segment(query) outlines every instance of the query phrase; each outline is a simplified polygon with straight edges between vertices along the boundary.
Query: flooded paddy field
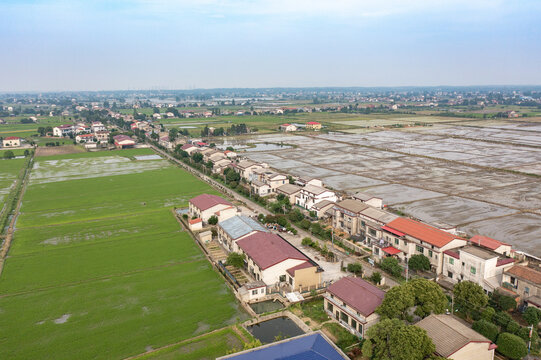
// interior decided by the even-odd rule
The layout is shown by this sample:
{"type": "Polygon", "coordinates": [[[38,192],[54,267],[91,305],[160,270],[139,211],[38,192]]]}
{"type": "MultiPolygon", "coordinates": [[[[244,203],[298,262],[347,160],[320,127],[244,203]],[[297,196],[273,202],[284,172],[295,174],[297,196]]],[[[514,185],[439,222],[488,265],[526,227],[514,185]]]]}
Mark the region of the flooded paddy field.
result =
{"type": "Polygon", "coordinates": [[[516,122],[503,120],[493,121],[467,121],[456,123],[448,122],[444,124],[435,122],[434,126],[384,130],[365,133],[330,133],[313,136],[293,134],[277,134],[244,138],[238,142],[269,142],[293,145],[295,148],[243,154],[254,160],[267,162],[273,168],[295,175],[319,177],[329,186],[348,193],[363,191],[383,198],[385,203],[427,222],[448,224],[457,226],[472,235],[478,231],[500,240],[514,243],[520,249],[541,256],[541,246],[535,246],[535,241],[539,241],[541,228],[541,179],[536,175],[541,175],[541,123],[516,122]]]}

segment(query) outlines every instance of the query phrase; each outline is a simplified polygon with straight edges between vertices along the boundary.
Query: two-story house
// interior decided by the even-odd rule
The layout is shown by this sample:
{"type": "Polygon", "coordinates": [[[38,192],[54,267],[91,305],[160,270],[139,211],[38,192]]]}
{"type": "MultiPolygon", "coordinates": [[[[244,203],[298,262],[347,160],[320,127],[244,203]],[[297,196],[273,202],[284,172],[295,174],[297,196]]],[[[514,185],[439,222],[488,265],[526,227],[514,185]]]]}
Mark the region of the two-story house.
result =
{"type": "Polygon", "coordinates": [[[236,215],[238,210],[228,201],[218,196],[210,194],[201,194],[189,200],[189,216],[193,218],[200,218],[204,222],[208,222],[209,218],[213,216],[217,217],[219,221],[223,221],[236,215]]]}
{"type": "Polygon", "coordinates": [[[477,246],[469,245],[457,249],[447,250],[443,252],[443,265],[442,278],[453,283],[457,283],[461,281],[470,281],[482,286],[486,293],[492,293],[501,286],[503,274],[504,270],[513,266],[514,260],[510,258],[506,258],[497,253],[482,248],[477,246]]]}
{"type": "Polygon", "coordinates": [[[351,236],[360,235],[360,220],[359,218],[361,211],[369,207],[368,205],[358,200],[352,199],[347,199],[339,202],[335,204],[333,208],[334,212],[333,221],[333,227],[337,229],[345,232],[351,236]]]}
{"type": "Polygon", "coordinates": [[[335,282],[328,287],[324,296],[324,308],[328,315],[336,320],[349,331],[357,336],[364,338],[367,330],[373,325],[379,321],[379,315],[375,313],[375,309],[381,304],[384,298],[385,292],[372,284],[358,277],[345,277],[335,282]]]}
{"type": "Polygon", "coordinates": [[[332,191],[322,187],[308,184],[302,188],[299,194],[297,195],[295,204],[299,206],[308,210],[311,210],[312,206],[317,203],[323,200],[328,200],[335,203],[338,199],[337,195],[332,191]]]}
{"type": "Polygon", "coordinates": [[[261,169],[266,167],[263,165],[250,160],[242,160],[237,163],[233,163],[230,165],[238,174],[239,172],[240,177],[246,180],[246,181],[250,181],[251,180],[252,172],[256,169],[261,169]]]}
{"type": "Polygon", "coordinates": [[[535,268],[524,265],[516,265],[504,271],[502,286],[512,291],[519,295],[521,301],[525,302],[529,306],[534,306],[541,309],[541,272],[539,268],[535,268]]]}
{"type": "Polygon", "coordinates": [[[268,232],[268,230],[255,220],[245,215],[238,215],[225,220],[218,223],[217,231],[218,235],[218,240],[229,252],[239,252],[239,248],[236,244],[237,241],[258,231],[261,232],[268,232]]]}
{"type": "Polygon", "coordinates": [[[406,218],[399,217],[382,227],[384,236],[379,243],[375,242],[372,247],[374,256],[380,260],[387,256],[395,256],[400,260],[406,262],[412,255],[421,254],[427,257],[430,261],[432,271],[439,275],[442,271],[443,267],[443,251],[465,246],[467,244],[466,240],[455,235],[436,228],[418,221],[406,218]]]}

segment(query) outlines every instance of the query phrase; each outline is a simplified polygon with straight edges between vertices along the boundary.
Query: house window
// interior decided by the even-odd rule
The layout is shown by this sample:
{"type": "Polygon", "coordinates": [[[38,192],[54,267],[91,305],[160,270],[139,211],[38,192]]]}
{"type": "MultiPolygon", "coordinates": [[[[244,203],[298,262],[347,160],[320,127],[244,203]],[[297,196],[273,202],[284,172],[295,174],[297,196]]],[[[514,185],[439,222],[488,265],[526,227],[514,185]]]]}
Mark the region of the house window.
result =
{"type": "Polygon", "coordinates": [[[515,285],[516,279],[517,278],[511,277],[510,278],[510,283],[514,285],[515,285]]]}
{"type": "Polygon", "coordinates": [[[361,335],[362,337],[363,333],[363,326],[362,324],[358,324],[358,331],[361,335]]]}
{"type": "Polygon", "coordinates": [[[449,260],[449,264],[454,265],[454,258],[451,258],[450,256],[449,260]]]}
{"type": "Polygon", "coordinates": [[[428,252],[429,257],[432,257],[433,256],[433,252],[434,251],[430,250],[428,252]]]}
{"type": "Polygon", "coordinates": [[[351,327],[356,330],[357,328],[357,322],[353,319],[351,319],[351,327]]]}
{"type": "Polygon", "coordinates": [[[282,275],[279,277],[279,281],[281,282],[285,282],[286,280],[286,275],[282,275]]]}
{"type": "Polygon", "coordinates": [[[448,277],[452,279],[453,277],[453,273],[449,271],[448,273],[448,277]]]}
{"type": "Polygon", "coordinates": [[[341,320],[347,323],[349,322],[349,318],[347,314],[343,312],[340,312],[340,320],[341,320]]]}
{"type": "Polygon", "coordinates": [[[289,284],[292,285],[293,285],[293,278],[291,277],[289,277],[289,284]]]}
{"type": "Polygon", "coordinates": [[[327,306],[327,310],[332,313],[333,311],[333,304],[329,302],[328,302],[327,306]]]}
{"type": "Polygon", "coordinates": [[[361,224],[364,228],[366,224],[364,221],[361,221],[361,224]]]}
{"type": "Polygon", "coordinates": [[[476,274],[476,268],[472,266],[471,265],[470,270],[471,274],[476,274]]]}
{"type": "Polygon", "coordinates": [[[376,236],[376,231],[373,229],[369,228],[369,234],[373,236],[376,236]]]}
{"type": "Polygon", "coordinates": [[[422,246],[418,245],[416,245],[416,249],[418,253],[419,251],[419,253],[423,254],[424,250],[424,248],[422,246]]]}
{"type": "Polygon", "coordinates": [[[524,292],[525,295],[529,295],[530,291],[529,287],[525,287],[524,292]]]}
{"type": "Polygon", "coordinates": [[[379,248],[376,247],[374,250],[376,251],[374,251],[375,255],[379,255],[379,248]]]}
{"type": "Polygon", "coordinates": [[[399,245],[399,239],[395,238],[395,245],[399,245]]]}
{"type": "Polygon", "coordinates": [[[252,290],[252,295],[257,295],[258,294],[258,290],[256,289],[257,290],[252,290]]]}

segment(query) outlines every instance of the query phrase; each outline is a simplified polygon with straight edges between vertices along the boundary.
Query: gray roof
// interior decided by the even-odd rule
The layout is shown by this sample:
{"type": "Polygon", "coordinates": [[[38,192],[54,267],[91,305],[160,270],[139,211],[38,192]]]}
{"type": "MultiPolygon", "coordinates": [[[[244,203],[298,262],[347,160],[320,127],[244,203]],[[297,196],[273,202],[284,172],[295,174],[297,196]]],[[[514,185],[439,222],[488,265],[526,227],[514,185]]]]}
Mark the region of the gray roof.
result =
{"type": "Polygon", "coordinates": [[[355,197],[353,198],[363,201],[367,201],[374,198],[378,198],[374,196],[366,193],[358,192],[352,196],[355,197]]]}
{"type": "Polygon", "coordinates": [[[292,184],[285,183],[287,184],[282,185],[277,188],[277,191],[279,191],[289,195],[299,192],[301,189],[302,188],[296,185],[292,184]]]}
{"type": "Polygon", "coordinates": [[[321,200],[312,206],[312,208],[318,210],[322,209],[327,206],[334,205],[335,203],[329,200],[321,200]]]}
{"type": "Polygon", "coordinates": [[[363,210],[369,207],[369,206],[358,200],[351,199],[347,199],[340,202],[336,203],[336,206],[340,208],[344,209],[353,213],[359,213],[363,210]]]}
{"type": "Polygon", "coordinates": [[[462,323],[451,315],[435,315],[433,314],[418,322],[416,325],[427,331],[428,336],[431,338],[436,348],[436,353],[446,358],[471,342],[484,342],[491,343],[491,341],[462,323]]]}
{"type": "Polygon", "coordinates": [[[385,224],[397,218],[398,216],[387,212],[382,210],[377,209],[372,207],[368,207],[360,212],[363,215],[380,222],[385,224]]]}
{"type": "Polygon", "coordinates": [[[238,215],[230,218],[219,223],[219,225],[228,235],[232,239],[237,239],[254,231],[258,231],[267,232],[267,230],[255,220],[245,215],[238,215]]]}
{"type": "Polygon", "coordinates": [[[327,191],[332,191],[325,188],[313,185],[307,185],[301,190],[317,195],[319,195],[327,191]]]}
{"type": "Polygon", "coordinates": [[[471,245],[468,245],[458,250],[462,252],[464,252],[485,260],[489,260],[490,259],[499,257],[499,254],[493,252],[488,250],[483,249],[479,247],[471,245]]]}

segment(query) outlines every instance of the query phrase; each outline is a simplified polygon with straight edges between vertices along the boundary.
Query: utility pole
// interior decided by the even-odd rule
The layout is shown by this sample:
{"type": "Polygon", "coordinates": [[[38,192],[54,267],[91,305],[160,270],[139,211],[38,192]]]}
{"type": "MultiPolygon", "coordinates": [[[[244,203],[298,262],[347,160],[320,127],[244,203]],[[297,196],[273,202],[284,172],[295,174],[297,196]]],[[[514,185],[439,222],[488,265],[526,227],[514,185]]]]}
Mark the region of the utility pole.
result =
{"type": "Polygon", "coordinates": [[[528,348],[528,354],[530,353],[531,349],[531,339],[533,331],[533,325],[530,325],[529,329],[530,329],[529,335],[528,348]]]}

